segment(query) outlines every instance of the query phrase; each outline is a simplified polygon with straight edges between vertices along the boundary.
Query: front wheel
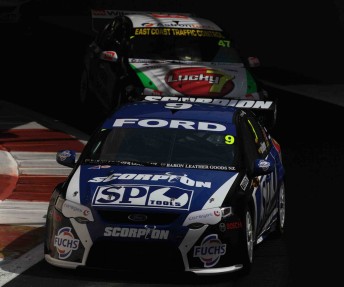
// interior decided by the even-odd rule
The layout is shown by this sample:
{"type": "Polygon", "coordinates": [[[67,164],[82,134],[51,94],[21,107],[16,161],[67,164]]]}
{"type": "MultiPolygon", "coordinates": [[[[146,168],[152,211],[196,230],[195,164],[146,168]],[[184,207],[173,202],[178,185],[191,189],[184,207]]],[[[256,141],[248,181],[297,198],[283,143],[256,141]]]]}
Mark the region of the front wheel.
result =
{"type": "Polygon", "coordinates": [[[242,237],[241,252],[241,261],[243,265],[243,269],[242,267],[241,272],[243,274],[247,274],[250,272],[253,261],[254,251],[254,225],[251,211],[247,208],[245,211],[243,220],[244,224],[244,228],[242,237]]]}
{"type": "Polygon", "coordinates": [[[285,226],[286,202],[285,189],[285,185],[283,181],[280,186],[279,191],[277,205],[278,212],[277,213],[277,217],[275,231],[274,229],[273,235],[276,237],[280,237],[284,234],[285,230],[285,226]]]}

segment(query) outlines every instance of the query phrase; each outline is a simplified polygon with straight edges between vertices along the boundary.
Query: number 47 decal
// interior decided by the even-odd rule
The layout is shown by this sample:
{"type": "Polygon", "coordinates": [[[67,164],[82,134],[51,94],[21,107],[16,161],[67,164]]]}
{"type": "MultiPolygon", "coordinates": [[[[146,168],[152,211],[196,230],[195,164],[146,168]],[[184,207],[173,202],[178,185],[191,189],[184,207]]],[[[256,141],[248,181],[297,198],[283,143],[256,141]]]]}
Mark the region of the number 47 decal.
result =
{"type": "Polygon", "coordinates": [[[219,40],[218,45],[224,47],[230,47],[230,41],[228,40],[219,40]]]}

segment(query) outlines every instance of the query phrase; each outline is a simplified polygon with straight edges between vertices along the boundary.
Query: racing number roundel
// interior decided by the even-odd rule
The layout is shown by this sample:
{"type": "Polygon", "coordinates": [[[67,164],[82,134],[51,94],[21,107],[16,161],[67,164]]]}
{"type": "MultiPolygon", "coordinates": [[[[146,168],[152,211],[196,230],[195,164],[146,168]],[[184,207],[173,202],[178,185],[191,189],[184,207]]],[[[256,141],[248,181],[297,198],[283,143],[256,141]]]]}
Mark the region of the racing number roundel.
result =
{"type": "Polygon", "coordinates": [[[174,69],[168,72],[165,78],[166,83],[172,88],[186,96],[216,97],[222,97],[232,91],[234,87],[233,78],[235,78],[231,75],[218,70],[206,68],[207,67],[193,67],[189,68],[182,68],[174,69]]]}

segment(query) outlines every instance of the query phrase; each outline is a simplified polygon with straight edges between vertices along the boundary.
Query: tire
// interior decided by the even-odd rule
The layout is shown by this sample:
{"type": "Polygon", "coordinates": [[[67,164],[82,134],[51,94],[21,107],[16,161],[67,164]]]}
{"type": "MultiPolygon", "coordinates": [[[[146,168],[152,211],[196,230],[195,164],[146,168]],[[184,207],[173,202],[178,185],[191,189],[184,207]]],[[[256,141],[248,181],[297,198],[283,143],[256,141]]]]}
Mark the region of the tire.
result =
{"type": "Polygon", "coordinates": [[[243,265],[243,267],[240,271],[241,275],[246,275],[250,272],[252,265],[254,257],[254,247],[255,243],[254,226],[253,220],[252,213],[249,208],[246,208],[245,210],[243,219],[244,227],[241,240],[242,240],[241,249],[241,261],[243,265]]]}
{"type": "Polygon", "coordinates": [[[285,196],[285,185],[283,181],[279,189],[277,205],[278,210],[277,215],[276,225],[275,229],[273,233],[273,237],[277,237],[278,238],[282,236],[284,234],[285,230],[285,212],[286,214],[285,205],[286,201],[285,196]]]}

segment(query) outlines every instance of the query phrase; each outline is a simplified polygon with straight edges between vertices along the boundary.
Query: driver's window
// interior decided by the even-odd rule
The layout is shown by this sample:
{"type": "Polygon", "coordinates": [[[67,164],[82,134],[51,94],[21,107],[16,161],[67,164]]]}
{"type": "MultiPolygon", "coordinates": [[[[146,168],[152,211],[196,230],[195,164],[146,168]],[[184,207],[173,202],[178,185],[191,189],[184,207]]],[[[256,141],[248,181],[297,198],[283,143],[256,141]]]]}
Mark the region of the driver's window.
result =
{"type": "Polygon", "coordinates": [[[254,140],[255,144],[255,148],[257,151],[260,158],[265,158],[269,152],[270,148],[270,145],[266,134],[263,128],[262,127],[254,117],[247,117],[246,123],[254,140]]]}

